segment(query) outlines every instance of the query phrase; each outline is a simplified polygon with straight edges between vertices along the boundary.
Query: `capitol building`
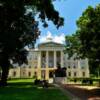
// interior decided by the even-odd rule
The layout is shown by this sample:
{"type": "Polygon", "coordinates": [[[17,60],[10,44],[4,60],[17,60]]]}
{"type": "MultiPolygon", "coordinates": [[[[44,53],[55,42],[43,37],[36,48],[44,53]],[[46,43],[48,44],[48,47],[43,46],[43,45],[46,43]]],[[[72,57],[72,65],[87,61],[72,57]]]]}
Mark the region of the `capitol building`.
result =
{"type": "Polygon", "coordinates": [[[10,69],[9,72],[9,77],[12,78],[31,78],[36,77],[38,79],[44,79],[48,80],[54,77],[53,72],[54,74],[55,68],[56,70],[58,65],[59,65],[63,68],[64,66],[66,69],[66,78],[84,78],[82,77],[88,78],[89,76],[89,68],[88,61],[87,57],[86,59],[75,59],[75,57],[70,58],[69,60],[68,55],[67,53],[64,53],[65,47],[65,45],[60,43],[54,42],[52,37],[50,33],[47,36],[45,41],[39,44],[38,44],[37,48],[33,49],[31,49],[29,50],[28,61],[28,65],[23,65],[20,67],[15,67],[10,69]]]}

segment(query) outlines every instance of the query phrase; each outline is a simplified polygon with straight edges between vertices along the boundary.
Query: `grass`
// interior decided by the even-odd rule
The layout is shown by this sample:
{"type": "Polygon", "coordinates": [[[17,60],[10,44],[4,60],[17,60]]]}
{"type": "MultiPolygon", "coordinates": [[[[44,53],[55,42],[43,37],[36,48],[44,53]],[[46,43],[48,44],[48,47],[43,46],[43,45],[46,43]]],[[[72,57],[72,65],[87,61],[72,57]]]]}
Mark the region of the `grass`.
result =
{"type": "Polygon", "coordinates": [[[34,86],[32,82],[32,79],[26,79],[20,80],[16,79],[18,80],[11,80],[7,83],[9,83],[7,87],[0,87],[0,100],[69,100],[67,96],[66,96],[58,89],[54,87],[49,87],[48,89],[44,89],[41,87],[34,86]]]}
{"type": "Polygon", "coordinates": [[[25,79],[17,79],[19,78],[15,79],[8,80],[8,83],[27,83],[25,82],[30,83],[34,82],[34,79],[30,78],[31,79],[25,78],[27,79],[23,78],[25,79]]]}

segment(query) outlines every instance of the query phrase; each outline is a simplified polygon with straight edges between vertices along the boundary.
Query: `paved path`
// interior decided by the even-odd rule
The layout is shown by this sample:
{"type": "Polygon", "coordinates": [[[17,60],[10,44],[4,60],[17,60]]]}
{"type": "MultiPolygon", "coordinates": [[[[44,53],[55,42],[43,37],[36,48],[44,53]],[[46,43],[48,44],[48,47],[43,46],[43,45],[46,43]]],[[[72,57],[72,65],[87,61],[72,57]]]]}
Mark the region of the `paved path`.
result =
{"type": "Polygon", "coordinates": [[[98,88],[90,89],[90,90],[86,88],[82,88],[82,85],[81,87],[79,86],[68,84],[64,85],[58,85],[61,90],[67,95],[69,95],[70,99],[71,100],[100,100],[100,88],[98,88]]]}
{"type": "Polygon", "coordinates": [[[70,100],[82,100],[76,96],[69,91],[67,90],[62,86],[58,84],[54,84],[55,86],[56,87],[60,89],[64,94],[68,96],[70,100]]]}

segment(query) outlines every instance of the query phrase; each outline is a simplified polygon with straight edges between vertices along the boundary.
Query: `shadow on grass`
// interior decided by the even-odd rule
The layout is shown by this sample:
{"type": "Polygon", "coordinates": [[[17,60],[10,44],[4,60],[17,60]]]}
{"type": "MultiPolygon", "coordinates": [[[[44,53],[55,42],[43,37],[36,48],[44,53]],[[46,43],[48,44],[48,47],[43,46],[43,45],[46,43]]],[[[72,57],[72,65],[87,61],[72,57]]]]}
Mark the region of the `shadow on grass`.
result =
{"type": "Polygon", "coordinates": [[[9,83],[8,86],[4,87],[0,87],[0,100],[42,100],[40,99],[45,100],[68,100],[67,96],[66,96],[59,90],[55,88],[52,88],[44,89],[41,87],[36,86],[31,82],[18,82],[16,83],[9,83]]]}

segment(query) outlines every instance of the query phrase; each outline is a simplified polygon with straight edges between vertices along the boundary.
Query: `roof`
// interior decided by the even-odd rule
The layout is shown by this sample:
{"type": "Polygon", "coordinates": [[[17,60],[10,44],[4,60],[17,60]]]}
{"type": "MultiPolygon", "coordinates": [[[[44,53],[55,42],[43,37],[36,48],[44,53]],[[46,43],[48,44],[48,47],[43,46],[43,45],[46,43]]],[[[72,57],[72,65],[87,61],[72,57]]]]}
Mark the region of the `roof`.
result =
{"type": "Polygon", "coordinates": [[[64,47],[64,44],[57,43],[52,41],[48,42],[45,42],[38,45],[38,47],[43,46],[52,47],[55,46],[53,47],[58,46],[64,47]]]}
{"type": "Polygon", "coordinates": [[[45,41],[39,44],[38,43],[38,47],[42,46],[49,47],[57,46],[64,47],[64,44],[59,43],[55,42],[54,41],[52,36],[50,32],[48,30],[47,36],[45,41]]]}

